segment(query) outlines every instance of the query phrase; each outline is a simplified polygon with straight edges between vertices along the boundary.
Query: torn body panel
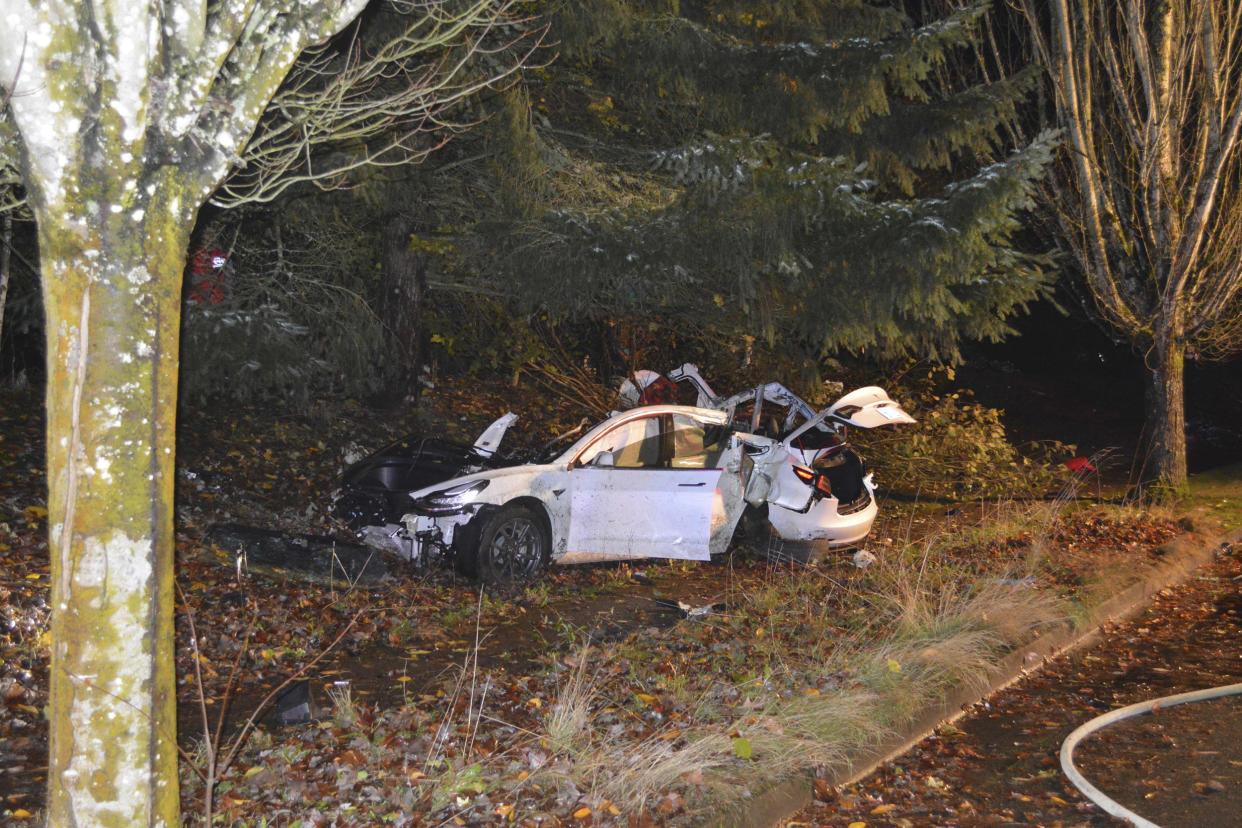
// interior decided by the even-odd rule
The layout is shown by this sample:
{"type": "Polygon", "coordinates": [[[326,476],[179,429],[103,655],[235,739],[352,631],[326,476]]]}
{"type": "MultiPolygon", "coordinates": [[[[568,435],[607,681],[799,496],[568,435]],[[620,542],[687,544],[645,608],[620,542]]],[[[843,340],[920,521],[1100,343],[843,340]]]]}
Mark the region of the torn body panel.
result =
{"type": "MultiPolygon", "coordinates": [[[[618,413],[588,431],[550,462],[483,470],[411,493],[414,509],[402,520],[415,548],[466,554],[494,511],[519,500],[537,511],[548,527],[552,562],[572,563],[645,557],[703,560],[726,549],[747,503],[743,496],[749,482],[758,485],[766,492],[781,488],[765,481],[781,480],[788,462],[778,441],[734,432],[724,411],[662,404],[618,413]]],[[[804,486],[802,502],[810,497],[804,486]]]]}
{"type": "Polygon", "coordinates": [[[851,391],[823,410],[817,411],[791,390],[777,382],[766,383],[725,398],[717,396],[693,364],[687,363],[670,372],[668,376],[675,382],[688,383],[696,392],[698,406],[726,411],[733,419],[742,406],[759,401],[760,405],[752,407],[752,426],[757,427],[766,415],[762,410],[762,402],[771,403],[782,410],[780,432],[798,428],[787,437],[792,440],[813,428],[840,425],[868,428],[917,422],[879,386],[868,386],[851,391]]]}
{"type": "Polygon", "coordinates": [[[508,412],[491,423],[473,445],[474,452],[483,458],[491,458],[495,453],[497,447],[510,426],[519,418],[517,414],[508,412]]]}

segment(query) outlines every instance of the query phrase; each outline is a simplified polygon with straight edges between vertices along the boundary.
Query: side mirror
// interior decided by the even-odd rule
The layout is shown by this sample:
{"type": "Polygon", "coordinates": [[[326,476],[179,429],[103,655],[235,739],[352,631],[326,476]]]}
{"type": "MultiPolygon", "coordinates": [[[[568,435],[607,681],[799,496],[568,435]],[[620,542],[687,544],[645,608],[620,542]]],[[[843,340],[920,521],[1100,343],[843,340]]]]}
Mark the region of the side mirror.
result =
{"type": "Polygon", "coordinates": [[[615,463],[614,457],[612,451],[604,450],[596,454],[592,459],[590,465],[597,467],[614,467],[615,463]]]}

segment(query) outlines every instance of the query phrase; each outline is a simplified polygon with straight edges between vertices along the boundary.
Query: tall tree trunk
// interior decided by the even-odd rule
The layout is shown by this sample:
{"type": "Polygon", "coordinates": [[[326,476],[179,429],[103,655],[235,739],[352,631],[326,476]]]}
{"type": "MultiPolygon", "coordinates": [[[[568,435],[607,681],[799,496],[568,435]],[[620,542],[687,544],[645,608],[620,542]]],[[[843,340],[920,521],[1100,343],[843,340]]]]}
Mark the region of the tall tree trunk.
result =
{"type": "Polygon", "coordinates": [[[1146,482],[1158,481],[1176,489],[1184,486],[1187,480],[1184,385],[1185,342],[1174,334],[1166,332],[1157,336],[1148,360],[1149,371],[1146,398],[1146,421],[1149,431],[1143,475],[1146,482]]]}
{"type": "Polygon", "coordinates": [[[138,189],[153,194],[140,209],[102,213],[95,204],[122,203],[120,193],[96,192],[98,199],[65,202],[70,209],[37,210],[47,324],[47,445],[52,614],[48,825],[177,825],[179,801],[176,744],[173,597],[173,517],[175,424],[180,308],[180,271],[194,214],[157,173],[138,189]]]}
{"type": "MultiPolygon", "coordinates": [[[[19,139],[0,148],[6,163],[17,162],[38,226],[47,338],[47,452],[52,611],[48,824],[58,826],[175,826],[180,824],[176,745],[173,598],[173,487],[181,282],[188,236],[196,214],[255,136],[256,126],[301,51],[336,34],[363,9],[367,0],[102,0],[86,3],[3,0],[5,31],[0,47],[7,120],[19,139]]],[[[261,128],[253,158],[263,157],[231,200],[277,194],[281,175],[336,176],[342,168],[308,170],[314,143],[344,124],[368,124],[352,133],[355,143],[410,123],[436,122],[437,78],[408,87],[413,97],[366,96],[391,69],[380,56],[378,65],[365,61],[347,86],[297,98],[298,125],[312,117],[320,125],[289,141],[288,122],[278,117],[261,128]]],[[[437,2],[419,15],[403,42],[419,52],[424,21],[442,20],[437,2]]],[[[490,25],[495,15],[479,6],[443,31],[490,25]]],[[[348,170],[366,162],[351,156],[348,170]]]]}
{"type": "Polygon", "coordinates": [[[394,397],[398,400],[408,400],[416,404],[421,390],[420,379],[422,364],[422,315],[427,275],[428,253],[414,245],[412,236],[421,223],[417,214],[399,213],[388,217],[383,230],[382,253],[381,312],[395,346],[394,356],[396,371],[394,397]]]}

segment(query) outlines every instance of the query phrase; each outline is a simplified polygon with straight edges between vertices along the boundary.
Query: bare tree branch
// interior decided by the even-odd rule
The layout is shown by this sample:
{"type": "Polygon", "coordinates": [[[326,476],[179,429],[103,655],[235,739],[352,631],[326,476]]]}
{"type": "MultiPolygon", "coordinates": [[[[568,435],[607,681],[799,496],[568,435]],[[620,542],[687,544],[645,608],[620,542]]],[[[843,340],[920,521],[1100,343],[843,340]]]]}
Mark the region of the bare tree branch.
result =
{"type": "Polygon", "coordinates": [[[343,54],[328,46],[311,53],[276,97],[240,160],[241,165],[213,197],[213,203],[224,206],[269,201],[295,184],[312,183],[326,190],[348,185],[348,173],[364,167],[417,163],[471,123],[458,113],[462,102],[484,90],[500,88],[542,43],[543,30],[533,30],[529,22],[507,18],[513,0],[480,0],[464,10],[421,16],[399,37],[386,40],[376,52],[367,54],[356,30],[343,54]],[[345,148],[345,152],[329,153],[332,148],[345,148]]]}
{"type": "Polygon", "coordinates": [[[1242,348],[1242,271],[1237,252],[1242,236],[1242,79],[1239,46],[1242,0],[1171,0],[1157,4],[1134,0],[1114,4],[1052,0],[1049,10],[1034,0],[1017,0],[1036,49],[1048,70],[1059,122],[1066,131],[1069,153],[1048,187],[1063,239],[1079,264],[1100,315],[1147,354],[1154,379],[1149,399],[1163,401],[1149,410],[1149,432],[1156,434],[1158,475],[1175,483],[1185,475],[1181,374],[1183,356],[1221,356],[1242,348]]]}

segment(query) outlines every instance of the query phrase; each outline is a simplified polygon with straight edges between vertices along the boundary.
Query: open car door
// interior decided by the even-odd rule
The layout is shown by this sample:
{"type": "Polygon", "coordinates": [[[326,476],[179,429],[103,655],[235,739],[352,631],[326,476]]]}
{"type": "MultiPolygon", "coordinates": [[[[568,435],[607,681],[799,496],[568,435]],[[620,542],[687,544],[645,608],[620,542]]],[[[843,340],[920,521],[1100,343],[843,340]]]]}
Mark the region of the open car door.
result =
{"type": "Polygon", "coordinates": [[[727,473],[731,437],[723,411],[699,410],[695,417],[667,410],[638,410],[585,446],[569,469],[570,517],[567,535],[567,556],[576,561],[634,557],[658,557],[705,560],[716,547],[714,539],[729,517],[723,503],[728,499],[718,487],[727,473]]]}

